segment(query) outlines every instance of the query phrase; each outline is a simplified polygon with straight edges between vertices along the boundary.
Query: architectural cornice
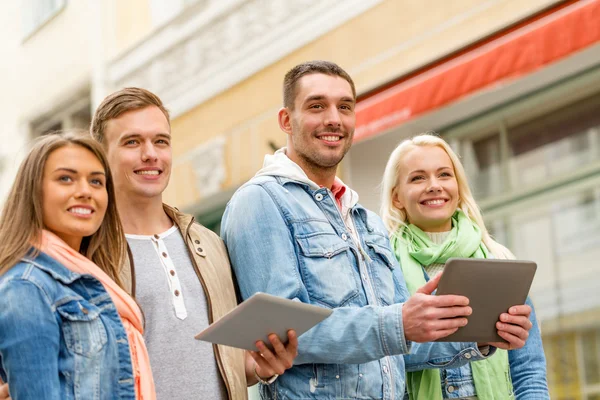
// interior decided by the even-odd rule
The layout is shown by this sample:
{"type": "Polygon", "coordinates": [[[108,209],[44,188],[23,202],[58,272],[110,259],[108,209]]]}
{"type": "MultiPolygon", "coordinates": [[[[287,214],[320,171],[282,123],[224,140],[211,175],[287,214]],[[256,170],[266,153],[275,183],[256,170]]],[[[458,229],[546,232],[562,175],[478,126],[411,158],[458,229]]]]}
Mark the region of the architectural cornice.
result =
{"type": "Polygon", "coordinates": [[[214,96],[236,84],[383,1],[376,0],[204,0],[186,10],[126,53],[108,65],[108,78],[113,89],[130,86],[144,87],[158,94],[166,104],[175,118],[214,96]]]}

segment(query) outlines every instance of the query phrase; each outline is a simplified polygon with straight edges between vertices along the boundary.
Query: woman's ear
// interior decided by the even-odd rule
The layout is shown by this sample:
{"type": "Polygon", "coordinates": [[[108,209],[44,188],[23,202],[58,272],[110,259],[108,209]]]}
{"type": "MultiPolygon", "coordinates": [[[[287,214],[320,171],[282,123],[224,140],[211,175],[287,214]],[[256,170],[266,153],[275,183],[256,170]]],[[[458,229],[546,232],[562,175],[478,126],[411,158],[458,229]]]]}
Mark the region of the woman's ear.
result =
{"type": "Polygon", "coordinates": [[[399,210],[403,210],[405,208],[403,203],[400,198],[398,194],[398,188],[397,186],[393,189],[392,194],[392,202],[393,206],[399,210]]]}

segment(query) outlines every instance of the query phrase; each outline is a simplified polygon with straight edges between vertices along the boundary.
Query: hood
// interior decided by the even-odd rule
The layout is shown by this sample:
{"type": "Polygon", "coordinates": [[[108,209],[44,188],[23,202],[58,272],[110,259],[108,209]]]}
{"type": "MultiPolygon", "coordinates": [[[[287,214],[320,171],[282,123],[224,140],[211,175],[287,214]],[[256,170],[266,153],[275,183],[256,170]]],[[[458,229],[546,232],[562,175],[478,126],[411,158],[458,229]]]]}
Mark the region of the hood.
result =
{"type": "MultiPolygon", "coordinates": [[[[289,158],[286,153],[285,147],[278,150],[272,155],[265,155],[262,169],[257,172],[255,177],[264,176],[274,176],[281,177],[308,185],[312,190],[317,190],[321,187],[309,178],[301,167],[289,158]]],[[[346,190],[341,200],[343,209],[349,209],[358,203],[358,194],[354,191],[344,184],[346,190]]],[[[338,177],[334,178],[343,184],[343,183],[338,177]]]]}

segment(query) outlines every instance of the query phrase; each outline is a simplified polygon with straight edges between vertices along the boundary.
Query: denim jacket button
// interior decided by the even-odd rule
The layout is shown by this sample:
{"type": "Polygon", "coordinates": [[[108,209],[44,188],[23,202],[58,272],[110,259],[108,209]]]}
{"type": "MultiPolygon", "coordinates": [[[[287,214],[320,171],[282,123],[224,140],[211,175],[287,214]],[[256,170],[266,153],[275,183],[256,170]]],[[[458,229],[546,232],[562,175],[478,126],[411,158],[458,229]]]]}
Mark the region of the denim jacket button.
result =
{"type": "Polygon", "coordinates": [[[451,393],[455,391],[455,388],[453,386],[449,386],[447,390],[450,394],[451,393]]]}
{"type": "Polygon", "coordinates": [[[321,193],[317,193],[315,196],[315,198],[317,201],[321,201],[323,199],[323,195],[321,193]]]}
{"type": "Polygon", "coordinates": [[[469,354],[468,352],[464,354],[464,356],[466,359],[470,359],[472,357],[470,353],[469,354]]]}
{"type": "Polygon", "coordinates": [[[343,233],[341,236],[341,238],[345,241],[346,241],[348,237],[347,237],[346,233],[343,233]]]}

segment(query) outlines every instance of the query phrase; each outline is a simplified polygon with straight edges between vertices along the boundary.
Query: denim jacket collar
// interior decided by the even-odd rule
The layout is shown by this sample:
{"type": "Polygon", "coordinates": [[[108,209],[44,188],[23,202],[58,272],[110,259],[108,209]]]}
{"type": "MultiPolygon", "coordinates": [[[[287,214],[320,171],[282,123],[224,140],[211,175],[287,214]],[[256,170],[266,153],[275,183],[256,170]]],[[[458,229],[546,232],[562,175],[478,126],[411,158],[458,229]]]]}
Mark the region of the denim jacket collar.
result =
{"type": "Polygon", "coordinates": [[[63,283],[68,285],[81,278],[81,274],[72,271],[67,268],[66,267],[43,252],[39,252],[38,256],[34,258],[30,256],[30,253],[22,258],[22,262],[30,263],[49,274],[55,279],[63,283]]]}

